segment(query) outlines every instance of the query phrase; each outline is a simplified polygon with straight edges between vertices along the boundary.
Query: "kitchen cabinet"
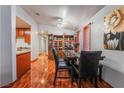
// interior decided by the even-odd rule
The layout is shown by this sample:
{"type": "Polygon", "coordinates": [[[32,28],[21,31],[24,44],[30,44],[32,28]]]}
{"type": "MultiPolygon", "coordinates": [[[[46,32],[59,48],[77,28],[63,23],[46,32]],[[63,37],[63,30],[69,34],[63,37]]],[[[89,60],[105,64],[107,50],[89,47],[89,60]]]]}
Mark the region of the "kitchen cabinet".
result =
{"type": "Polygon", "coordinates": [[[26,52],[26,53],[19,54],[15,57],[17,57],[17,62],[16,60],[17,64],[17,78],[19,78],[23,75],[30,69],[31,65],[30,58],[31,60],[30,56],[30,52],[26,52]]]}
{"type": "Polygon", "coordinates": [[[30,44],[31,38],[30,39],[30,34],[25,34],[24,37],[25,42],[30,44]]]}
{"type": "Polygon", "coordinates": [[[30,29],[28,28],[16,28],[16,38],[21,38],[19,37],[24,38],[25,43],[29,43],[30,45],[31,40],[30,29]]]}
{"type": "Polygon", "coordinates": [[[17,28],[16,31],[16,38],[20,37],[24,37],[24,30],[23,29],[17,28]]]}

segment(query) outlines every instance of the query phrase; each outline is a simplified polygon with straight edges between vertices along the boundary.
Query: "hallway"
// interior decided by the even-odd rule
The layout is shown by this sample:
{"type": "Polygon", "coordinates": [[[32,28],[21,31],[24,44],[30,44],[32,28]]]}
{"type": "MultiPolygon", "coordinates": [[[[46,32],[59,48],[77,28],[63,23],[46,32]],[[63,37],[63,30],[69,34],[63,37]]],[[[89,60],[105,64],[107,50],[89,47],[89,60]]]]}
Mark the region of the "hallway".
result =
{"type": "MultiPolygon", "coordinates": [[[[54,61],[52,60],[48,60],[48,57],[46,55],[42,54],[36,61],[31,63],[31,70],[30,70],[18,80],[13,84],[12,88],[77,88],[77,84],[74,82],[72,86],[71,84],[71,80],[69,79],[64,80],[60,79],[58,79],[55,86],[53,85],[54,73],[54,61]]],[[[82,87],[87,88],[95,87],[92,85],[94,84],[89,83],[91,82],[87,80],[88,81],[83,81],[82,83],[82,87]]],[[[105,82],[103,80],[102,82],[98,82],[98,87],[103,88],[108,88],[112,87],[105,82]]],[[[65,76],[69,75],[68,74],[66,71],[64,72],[62,72],[57,75],[62,76],[60,75],[65,76]]]]}

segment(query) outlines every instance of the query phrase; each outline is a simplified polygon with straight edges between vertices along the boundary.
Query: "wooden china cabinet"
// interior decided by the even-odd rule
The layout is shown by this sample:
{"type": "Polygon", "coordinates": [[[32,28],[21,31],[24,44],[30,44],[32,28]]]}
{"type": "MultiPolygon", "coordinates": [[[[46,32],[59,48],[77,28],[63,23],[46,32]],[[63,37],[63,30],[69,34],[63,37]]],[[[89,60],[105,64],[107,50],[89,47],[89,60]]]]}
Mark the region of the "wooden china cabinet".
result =
{"type": "Polygon", "coordinates": [[[76,46],[76,50],[74,50],[78,52],[79,50],[79,32],[75,33],[77,34],[71,35],[67,35],[69,34],[64,33],[61,35],[49,34],[48,37],[48,57],[49,59],[53,59],[53,55],[51,50],[54,46],[58,51],[60,57],[64,56],[63,55],[63,52],[62,51],[67,48],[69,48],[70,45],[70,48],[73,44],[75,48],[75,44],[76,46]]]}

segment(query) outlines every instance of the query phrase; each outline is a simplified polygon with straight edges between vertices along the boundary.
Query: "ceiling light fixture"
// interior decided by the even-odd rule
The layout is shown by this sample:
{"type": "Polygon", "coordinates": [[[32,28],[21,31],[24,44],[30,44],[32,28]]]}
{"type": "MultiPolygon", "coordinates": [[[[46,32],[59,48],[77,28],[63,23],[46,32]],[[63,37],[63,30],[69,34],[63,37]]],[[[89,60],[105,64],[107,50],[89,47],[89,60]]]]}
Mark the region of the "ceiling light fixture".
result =
{"type": "Polygon", "coordinates": [[[59,23],[58,22],[57,27],[61,29],[63,26],[63,24],[61,23],[59,23]]]}
{"type": "Polygon", "coordinates": [[[63,24],[63,18],[59,17],[57,20],[57,26],[60,30],[64,25],[63,24]]]}
{"type": "Polygon", "coordinates": [[[64,9],[62,16],[64,18],[65,18],[67,13],[66,9],[64,9]]]}
{"type": "Polygon", "coordinates": [[[40,13],[36,12],[35,14],[38,16],[40,16],[40,13]]]}
{"type": "Polygon", "coordinates": [[[62,22],[64,20],[62,18],[58,18],[57,20],[58,22],[62,22]]]}

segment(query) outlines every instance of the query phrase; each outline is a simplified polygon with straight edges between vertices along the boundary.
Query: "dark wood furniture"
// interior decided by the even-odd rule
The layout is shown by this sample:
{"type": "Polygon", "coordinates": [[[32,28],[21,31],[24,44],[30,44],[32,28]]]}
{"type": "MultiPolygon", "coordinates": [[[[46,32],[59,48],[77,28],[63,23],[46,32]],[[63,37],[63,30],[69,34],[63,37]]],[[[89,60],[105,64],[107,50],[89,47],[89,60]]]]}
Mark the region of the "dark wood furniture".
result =
{"type": "MultiPolygon", "coordinates": [[[[78,63],[82,63],[84,62],[89,63],[87,62],[89,61],[90,63],[92,63],[95,62],[93,63],[97,63],[96,66],[93,64],[91,65],[93,66],[94,65],[95,66],[94,69],[96,68],[95,72],[96,71],[95,73],[97,73],[96,77],[94,75],[95,87],[97,87],[97,78],[96,80],[97,74],[99,78],[100,83],[102,80],[102,71],[103,65],[101,64],[99,64],[99,60],[102,60],[106,57],[104,56],[100,56],[102,52],[103,51],[96,51],[92,52],[94,51],[86,52],[84,50],[84,52],[83,51],[81,52],[82,55],[82,53],[83,52],[83,53],[85,52],[85,55],[84,54],[82,56],[81,54],[80,57],[76,55],[72,54],[70,55],[66,55],[69,54],[69,51],[65,51],[68,53],[64,53],[69,60],[72,60],[70,62],[72,63],[70,63],[73,67],[73,71],[74,69],[73,74],[74,79],[76,77],[77,79],[77,74],[76,76],[75,73],[76,71],[76,75],[78,72],[78,74],[82,71],[81,68],[88,68],[88,69],[92,67],[87,67],[83,64],[81,67],[81,64],[78,64],[76,63],[76,59],[79,58],[80,60],[79,59],[80,62],[78,63]],[[89,58],[87,58],[88,60],[87,61],[85,60],[84,60],[87,56],[88,57],[88,55],[90,55],[89,58]],[[83,57],[83,60],[81,60],[82,59],[83,57]],[[92,61],[94,62],[91,62],[90,61],[92,61]],[[93,59],[94,58],[96,59],[93,59]]],[[[79,86],[80,88],[80,84],[78,84],[79,86]]],[[[92,68],[91,73],[93,70],[92,68]]]]}
{"type": "MultiPolygon", "coordinates": [[[[101,83],[102,79],[102,74],[103,64],[101,63],[99,63],[99,75],[98,73],[99,77],[99,80],[101,83]]],[[[104,60],[105,56],[101,56],[100,58],[99,56],[99,60],[104,60]]]]}
{"type": "Polygon", "coordinates": [[[81,54],[79,60],[79,67],[77,68],[78,70],[77,74],[78,76],[78,87],[81,87],[81,83],[82,79],[90,79],[91,81],[92,82],[93,82],[95,87],[97,87],[97,75],[99,63],[99,58],[101,55],[102,51],[95,51],[93,52],[89,51],[91,52],[87,51],[89,52],[81,51],[81,54]]]}
{"type": "Polygon", "coordinates": [[[60,60],[58,56],[58,54],[55,48],[52,49],[55,62],[55,73],[53,85],[54,83],[54,86],[57,78],[61,78],[68,79],[68,78],[72,79],[71,70],[72,72],[72,66],[68,65],[68,64],[67,60],[60,60]],[[64,68],[65,69],[69,71],[70,73],[70,77],[57,77],[57,73],[61,70],[61,72],[64,68]]]}

